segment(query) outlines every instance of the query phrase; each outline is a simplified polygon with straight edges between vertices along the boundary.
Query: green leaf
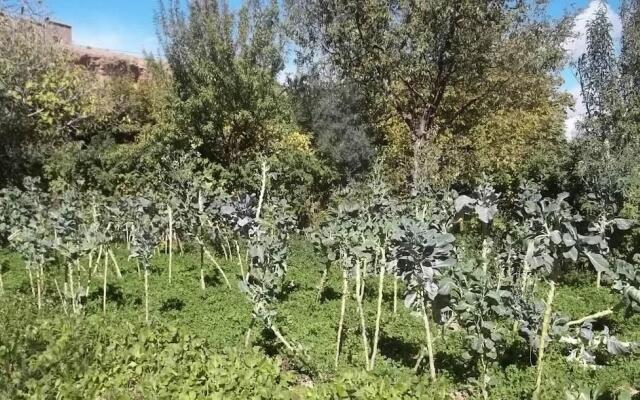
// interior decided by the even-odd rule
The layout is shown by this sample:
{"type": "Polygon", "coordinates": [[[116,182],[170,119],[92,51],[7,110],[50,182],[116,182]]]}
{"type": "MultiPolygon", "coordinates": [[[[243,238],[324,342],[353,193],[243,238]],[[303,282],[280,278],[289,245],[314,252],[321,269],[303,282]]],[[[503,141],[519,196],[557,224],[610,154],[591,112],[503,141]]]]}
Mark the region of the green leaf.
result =
{"type": "Polygon", "coordinates": [[[596,253],[588,252],[584,252],[597,272],[610,272],[610,264],[603,255],[596,253]]]}

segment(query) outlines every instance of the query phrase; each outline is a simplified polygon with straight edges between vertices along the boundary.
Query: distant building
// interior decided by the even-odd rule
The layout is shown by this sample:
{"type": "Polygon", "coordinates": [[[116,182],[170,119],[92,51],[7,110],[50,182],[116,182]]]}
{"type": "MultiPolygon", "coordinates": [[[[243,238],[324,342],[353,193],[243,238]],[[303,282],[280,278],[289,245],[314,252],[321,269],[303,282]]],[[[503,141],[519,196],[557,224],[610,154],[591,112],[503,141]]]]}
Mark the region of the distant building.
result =
{"type": "Polygon", "coordinates": [[[46,23],[46,28],[48,35],[56,41],[56,42],[67,45],[72,45],[72,26],[64,24],[59,22],[47,20],[46,23]]]}
{"type": "Polygon", "coordinates": [[[130,76],[136,80],[144,78],[146,68],[144,59],[135,55],[127,54],[113,50],[95,48],[88,46],[81,46],[73,43],[72,26],[47,19],[45,25],[47,35],[55,41],[66,47],[73,54],[74,62],[78,65],[80,65],[95,73],[99,78],[106,78],[122,76],[130,76]]]}

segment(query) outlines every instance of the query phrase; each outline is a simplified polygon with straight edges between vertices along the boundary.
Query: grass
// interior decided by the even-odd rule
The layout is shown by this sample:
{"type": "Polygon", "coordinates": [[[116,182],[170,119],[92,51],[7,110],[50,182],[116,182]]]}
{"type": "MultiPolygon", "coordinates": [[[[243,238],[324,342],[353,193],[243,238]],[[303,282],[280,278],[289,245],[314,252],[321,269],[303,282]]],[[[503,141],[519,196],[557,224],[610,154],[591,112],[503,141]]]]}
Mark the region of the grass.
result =
{"type": "MultiPolygon", "coordinates": [[[[277,324],[289,340],[303,345],[310,361],[308,365],[302,366],[292,357],[288,357],[269,331],[264,330],[253,336],[253,344],[268,356],[284,359],[283,369],[289,369],[303,380],[309,380],[316,385],[332,382],[350,371],[364,369],[361,338],[355,300],[350,299],[347,309],[345,333],[338,370],[333,367],[337,326],[339,315],[341,282],[338,270],[331,271],[321,302],[316,299],[322,266],[310,243],[300,237],[291,244],[288,278],[291,282],[278,305],[277,324]]],[[[207,265],[206,290],[201,290],[199,280],[199,253],[189,252],[174,255],[173,281],[169,284],[167,268],[168,257],[164,254],[155,255],[149,283],[151,324],[175,327],[187,334],[206,340],[211,351],[222,351],[243,346],[244,336],[251,320],[251,306],[237,286],[239,271],[236,259],[225,260],[221,254],[217,256],[233,287],[228,289],[212,265],[207,265]]],[[[372,376],[383,376],[401,380],[415,379],[414,368],[417,355],[424,343],[424,330],[419,319],[403,307],[401,298],[396,316],[392,311],[393,298],[392,281],[387,278],[385,286],[379,357],[372,376]]],[[[640,388],[640,358],[602,359],[603,366],[591,370],[568,362],[564,359],[560,345],[551,345],[545,365],[542,399],[564,399],[562,394],[568,387],[597,386],[614,391],[627,387],[640,388]]],[[[140,324],[144,322],[143,276],[138,274],[135,264],[126,260],[126,249],[120,248],[115,251],[123,273],[122,280],[109,274],[106,325],[119,321],[140,324]]],[[[507,352],[491,373],[491,399],[526,399],[534,389],[535,371],[526,343],[514,337],[507,352]]],[[[464,334],[459,331],[442,332],[438,327],[434,347],[440,386],[453,393],[472,397],[477,368],[463,361],[460,355],[465,345],[464,334]]],[[[569,280],[558,287],[555,304],[557,310],[577,318],[615,306],[619,300],[606,289],[597,290],[591,281],[569,280]]],[[[31,301],[29,281],[22,262],[15,254],[4,252],[0,256],[4,261],[3,273],[5,294],[0,300],[0,315],[9,316],[26,306],[22,303],[31,301]]],[[[617,310],[606,322],[618,338],[626,340],[640,340],[640,316],[627,317],[617,310]]],[[[46,321],[64,318],[55,289],[49,281],[44,308],[35,318],[46,321]]],[[[365,307],[369,339],[373,332],[376,308],[376,276],[366,280],[365,307]]],[[[84,310],[85,315],[100,316],[102,312],[102,290],[100,272],[94,282],[84,310]]],[[[418,379],[427,381],[427,372],[420,368],[418,379]]]]}

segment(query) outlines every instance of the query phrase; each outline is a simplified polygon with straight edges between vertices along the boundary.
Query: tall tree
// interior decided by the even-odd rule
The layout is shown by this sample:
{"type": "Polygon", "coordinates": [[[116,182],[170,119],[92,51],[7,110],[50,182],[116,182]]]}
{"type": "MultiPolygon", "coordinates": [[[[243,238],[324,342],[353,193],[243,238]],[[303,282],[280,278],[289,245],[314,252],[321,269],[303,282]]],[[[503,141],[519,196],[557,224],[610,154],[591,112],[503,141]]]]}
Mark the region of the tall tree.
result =
{"type": "Polygon", "coordinates": [[[613,41],[611,36],[612,24],[608,18],[606,4],[600,2],[594,18],[587,24],[587,52],[580,57],[577,63],[577,67],[583,100],[586,108],[586,118],[583,124],[584,133],[606,139],[612,132],[614,121],[613,114],[619,104],[618,70],[613,41]]]}
{"type": "Polygon", "coordinates": [[[623,0],[621,8],[622,25],[622,42],[620,70],[625,86],[624,97],[640,97],[640,0],[623,0]]]}
{"type": "Polygon", "coordinates": [[[264,1],[250,0],[236,13],[231,11],[226,1],[206,0],[190,1],[185,11],[181,0],[168,0],[167,5],[161,0],[158,16],[159,35],[167,61],[173,75],[176,93],[179,99],[178,110],[178,128],[173,140],[183,147],[194,147],[210,159],[226,165],[237,161],[248,152],[260,149],[274,132],[273,125],[286,116],[282,109],[283,97],[276,79],[278,74],[283,68],[283,42],[279,24],[279,10],[277,0],[264,1]]]}
{"type": "Polygon", "coordinates": [[[339,74],[356,82],[377,100],[372,102],[382,109],[391,109],[406,125],[410,132],[414,156],[414,181],[417,177],[419,157],[429,143],[461,116],[471,114],[496,98],[517,74],[497,74],[496,71],[530,70],[542,59],[550,66],[552,57],[558,58],[561,31],[539,19],[539,2],[495,0],[478,1],[474,0],[427,0],[423,1],[405,0],[287,0],[287,9],[294,26],[294,38],[303,50],[307,50],[306,59],[315,61],[319,59],[329,62],[339,74]],[[532,47],[532,52],[507,55],[505,42],[516,41],[533,30],[538,32],[536,40],[550,45],[532,47]]]}

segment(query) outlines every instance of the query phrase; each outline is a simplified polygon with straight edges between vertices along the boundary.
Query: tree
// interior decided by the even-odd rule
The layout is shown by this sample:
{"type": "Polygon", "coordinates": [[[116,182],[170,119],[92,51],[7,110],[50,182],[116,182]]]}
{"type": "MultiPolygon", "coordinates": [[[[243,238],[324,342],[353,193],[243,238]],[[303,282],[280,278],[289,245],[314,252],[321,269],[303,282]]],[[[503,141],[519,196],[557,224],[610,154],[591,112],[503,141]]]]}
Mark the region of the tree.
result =
{"type": "Polygon", "coordinates": [[[340,83],[313,77],[304,77],[290,81],[290,88],[296,108],[296,120],[302,128],[313,133],[314,143],[319,152],[337,166],[344,177],[348,179],[357,173],[363,172],[370,164],[374,155],[375,130],[371,123],[365,102],[366,98],[357,86],[352,83],[340,83]]]}
{"type": "Polygon", "coordinates": [[[184,11],[180,0],[169,0],[167,4],[162,1],[157,19],[160,40],[174,80],[174,89],[177,95],[177,128],[170,140],[179,147],[197,149],[209,159],[227,165],[238,160],[248,152],[263,149],[269,138],[278,134],[277,123],[288,116],[283,110],[284,96],[276,81],[277,74],[283,69],[283,42],[279,27],[278,1],[272,0],[264,4],[259,0],[248,1],[237,14],[231,11],[226,1],[191,1],[187,7],[189,12],[184,11]]]}
{"type": "Polygon", "coordinates": [[[504,86],[517,74],[495,74],[496,70],[507,71],[533,70],[543,58],[546,72],[560,56],[559,43],[564,31],[539,19],[539,6],[525,1],[514,2],[497,0],[479,2],[470,0],[457,1],[433,0],[417,2],[408,0],[310,1],[288,0],[287,8],[294,27],[292,35],[305,53],[301,59],[313,62],[319,59],[328,62],[340,76],[348,77],[363,87],[373,98],[372,104],[379,109],[389,109],[406,124],[410,132],[414,162],[414,181],[419,171],[419,157],[424,147],[461,116],[471,114],[501,94],[504,86]],[[531,44],[532,38],[538,45],[542,39],[551,46],[530,46],[531,52],[512,54],[512,42],[526,41],[531,44]]]}
{"type": "Polygon", "coordinates": [[[627,99],[632,96],[639,97],[640,89],[640,1],[636,0],[622,0],[621,13],[623,26],[623,30],[621,54],[621,61],[620,70],[625,88],[624,94],[627,99]]]}
{"type": "Polygon", "coordinates": [[[618,73],[613,41],[611,35],[612,25],[607,16],[606,4],[600,3],[594,19],[587,24],[587,52],[581,56],[577,63],[577,67],[583,100],[586,108],[586,118],[583,124],[583,129],[587,134],[596,136],[603,140],[611,135],[614,123],[613,114],[619,102],[618,94],[618,73]]]}

